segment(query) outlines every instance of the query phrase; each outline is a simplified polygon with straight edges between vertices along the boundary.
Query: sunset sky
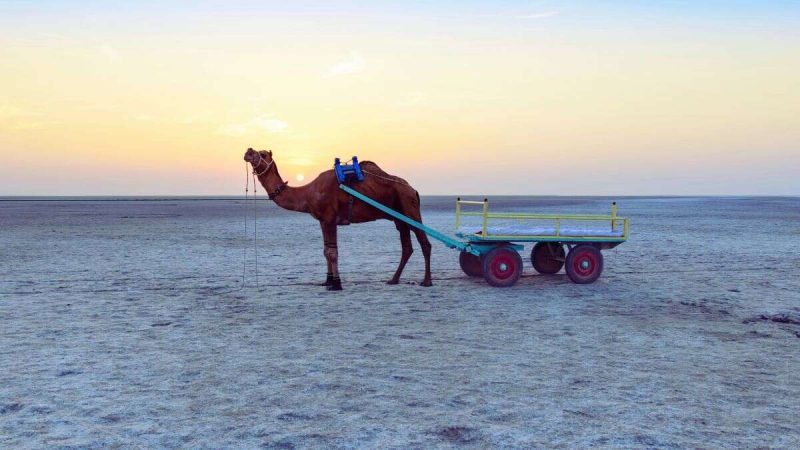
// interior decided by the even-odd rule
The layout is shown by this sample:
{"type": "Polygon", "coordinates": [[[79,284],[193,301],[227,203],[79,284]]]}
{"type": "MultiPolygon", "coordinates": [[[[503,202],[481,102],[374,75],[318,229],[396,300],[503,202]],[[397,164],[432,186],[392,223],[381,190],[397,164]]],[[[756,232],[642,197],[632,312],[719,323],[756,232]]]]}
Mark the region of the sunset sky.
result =
{"type": "Polygon", "coordinates": [[[0,2],[0,195],[190,195],[243,193],[245,170],[242,155],[247,148],[272,149],[284,178],[298,186],[331,166],[334,158],[357,155],[409,180],[423,194],[614,195],[689,194],[800,194],[800,1],[396,1],[343,2],[185,1],[137,2],[4,0],[0,2]]]}

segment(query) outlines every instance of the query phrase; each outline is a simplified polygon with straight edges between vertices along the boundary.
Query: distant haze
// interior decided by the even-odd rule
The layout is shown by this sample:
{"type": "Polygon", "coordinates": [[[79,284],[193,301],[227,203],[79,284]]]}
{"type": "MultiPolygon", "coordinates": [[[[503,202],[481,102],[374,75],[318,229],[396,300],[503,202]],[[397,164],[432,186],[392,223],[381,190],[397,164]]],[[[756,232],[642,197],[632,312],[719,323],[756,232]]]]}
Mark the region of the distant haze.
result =
{"type": "Polygon", "coordinates": [[[742,195],[755,194],[800,195],[800,2],[705,1],[701,2],[547,1],[337,2],[333,1],[267,2],[262,1],[132,2],[120,7],[116,2],[39,0],[0,2],[0,195],[178,195],[242,193],[246,168],[241,156],[247,148],[272,149],[283,176],[294,186],[311,180],[318,172],[330,168],[334,157],[369,159],[410,181],[422,194],[617,195],[700,194],[742,195]]]}

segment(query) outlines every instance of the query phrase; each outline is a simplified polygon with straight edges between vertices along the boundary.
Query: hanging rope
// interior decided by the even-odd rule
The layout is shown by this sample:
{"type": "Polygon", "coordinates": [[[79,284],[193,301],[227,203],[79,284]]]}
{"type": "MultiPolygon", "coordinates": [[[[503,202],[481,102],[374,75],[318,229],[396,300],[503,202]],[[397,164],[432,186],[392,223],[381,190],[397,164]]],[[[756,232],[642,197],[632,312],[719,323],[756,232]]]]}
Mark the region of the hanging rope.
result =
{"type": "MultiPolygon", "coordinates": [[[[248,205],[249,193],[250,176],[248,168],[248,164],[249,163],[245,162],[246,182],[245,190],[244,209],[244,232],[245,240],[248,236],[248,229],[247,225],[248,219],[248,213],[247,209],[248,205]]],[[[247,266],[246,262],[247,258],[247,247],[245,244],[243,247],[243,263],[242,282],[241,287],[244,288],[246,284],[246,280],[247,266]]]]}
{"type": "Polygon", "coordinates": [[[258,274],[258,256],[257,237],[258,239],[257,230],[257,184],[256,175],[257,174],[253,173],[253,188],[254,192],[253,196],[254,202],[253,201],[254,224],[254,253],[255,255],[254,260],[255,266],[254,270],[255,276],[255,284],[257,291],[259,287],[258,274]]]}
{"type": "MultiPolygon", "coordinates": [[[[252,175],[253,189],[253,240],[254,262],[254,284],[256,289],[259,290],[258,259],[258,231],[257,227],[258,211],[257,189],[258,183],[257,177],[266,172],[264,169],[261,173],[256,173],[254,168],[252,172],[248,169],[248,163],[245,162],[246,179],[245,194],[244,234],[246,239],[248,235],[248,207],[250,179],[252,175]]],[[[247,246],[245,245],[243,251],[242,288],[246,287],[247,269],[247,246]]],[[[266,166],[268,170],[272,163],[266,166]]]]}

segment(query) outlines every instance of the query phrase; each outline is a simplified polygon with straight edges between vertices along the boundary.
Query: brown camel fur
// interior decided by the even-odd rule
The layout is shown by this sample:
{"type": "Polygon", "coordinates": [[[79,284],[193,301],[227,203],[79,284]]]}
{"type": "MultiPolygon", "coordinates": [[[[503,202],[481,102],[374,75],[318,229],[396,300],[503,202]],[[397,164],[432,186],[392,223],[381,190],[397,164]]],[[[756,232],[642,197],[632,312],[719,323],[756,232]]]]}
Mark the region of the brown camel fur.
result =
{"type": "MultiPolygon", "coordinates": [[[[289,187],[280,175],[270,151],[257,151],[250,148],[245,153],[244,160],[250,163],[261,184],[275,203],[282,208],[309,214],[320,222],[324,244],[324,254],[327,264],[327,278],[324,284],[328,290],[342,290],[338,267],[337,226],[350,223],[362,223],[382,219],[392,220],[400,234],[401,256],[397,270],[388,283],[397,284],[404,268],[413,251],[410,234],[413,230],[422,249],[425,262],[425,274],[421,286],[431,286],[430,259],[431,245],[425,233],[389,216],[361,201],[353,198],[341,190],[334,170],[323,171],[316,179],[301,187],[289,187]]],[[[421,223],[419,195],[404,179],[387,174],[374,162],[365,161],[360,163],[366,179],[362,182],[351,182],[351,187],[371,198],[421,223]]]]}

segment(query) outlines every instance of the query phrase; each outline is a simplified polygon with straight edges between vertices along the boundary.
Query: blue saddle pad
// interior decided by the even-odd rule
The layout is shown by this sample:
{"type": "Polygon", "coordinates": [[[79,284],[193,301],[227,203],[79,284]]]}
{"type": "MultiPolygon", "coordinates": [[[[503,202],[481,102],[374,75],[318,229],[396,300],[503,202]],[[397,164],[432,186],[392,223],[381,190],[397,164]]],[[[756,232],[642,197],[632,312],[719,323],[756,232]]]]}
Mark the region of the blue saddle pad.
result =
{"type": "Polygon", "coordinates": [[[353,156],[350,164],[342,164],[339,158],[335,158],[334,169],[339,183],[342,183],[354,180],[360,182],[364,180],[364,176],[359,164],[356,156],[353,156]]]}

